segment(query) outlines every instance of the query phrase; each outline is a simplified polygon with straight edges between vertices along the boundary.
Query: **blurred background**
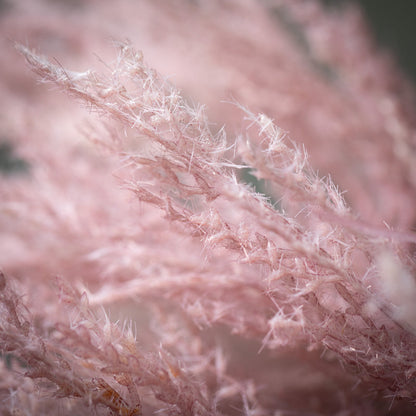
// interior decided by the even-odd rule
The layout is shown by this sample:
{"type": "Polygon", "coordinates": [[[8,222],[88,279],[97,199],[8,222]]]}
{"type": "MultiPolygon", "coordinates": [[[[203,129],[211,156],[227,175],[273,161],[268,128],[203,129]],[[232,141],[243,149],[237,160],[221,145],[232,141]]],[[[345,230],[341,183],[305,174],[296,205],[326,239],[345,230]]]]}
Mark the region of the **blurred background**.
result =
{"type": "MultiPolygon", "coordinates": [[[[404,70],[412,79],[414,83],[416,80],[416,55],[415,50],[416,28],[415,20],[416,16],[416,1],[410,0],[390,1],[392,0],[355,0],[361,6],[381,46],[387,48],[393,53],[404,70]]],[[[322,0],[329,6],[338,7],[343,3],[352,2],[349,0],[322,0]]]]}

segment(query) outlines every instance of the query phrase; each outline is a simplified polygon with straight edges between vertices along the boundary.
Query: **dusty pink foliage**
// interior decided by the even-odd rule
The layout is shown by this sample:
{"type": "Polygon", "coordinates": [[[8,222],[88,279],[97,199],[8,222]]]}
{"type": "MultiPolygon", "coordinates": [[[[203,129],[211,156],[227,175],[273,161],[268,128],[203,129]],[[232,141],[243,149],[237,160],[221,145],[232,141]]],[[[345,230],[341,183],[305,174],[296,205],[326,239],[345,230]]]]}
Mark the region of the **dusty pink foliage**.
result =
{"type": "Polygon", "coordinates": [[[54,4],[18,1],[2,17],[2,34],[38,47],[56,59],[47,58],[26,46],[17,47],[41,82],[56,86],[74,100],[62,99],[62,94],[36,84],[9,44],[0,63],[1,134],[13,143],[16,154],[30,164],[27,174],[5,176],[0,182],[0,346],[0,407],[2,414],[193,415],[367,415],[412,413],[416,404],[416,267],[414,259],[416,186],[414,92],[391,61],[377,51],[356,7],[329,13],[317,1],[258,1],[162,2],[111,1],[54,4]],[[104,63],[99,69],[88,69],[93,51],[99,51],[104,63]],[[136,45],[143,49],[164,76],[149,67],[136,45]],[[261,190],[246,183],[247,170],[260,181],[261,190]],[[181,92],[166,78],[173,71],[181,92]],[[108,37],[132,39],[108,45],[108,37]],[[208,104],[208,109],[188,103],[195,100],[208,104]],[[332,175],[321,179],[315,168],[332,175]],[[338,186],[348,190],[345,200],[338,186]]]}

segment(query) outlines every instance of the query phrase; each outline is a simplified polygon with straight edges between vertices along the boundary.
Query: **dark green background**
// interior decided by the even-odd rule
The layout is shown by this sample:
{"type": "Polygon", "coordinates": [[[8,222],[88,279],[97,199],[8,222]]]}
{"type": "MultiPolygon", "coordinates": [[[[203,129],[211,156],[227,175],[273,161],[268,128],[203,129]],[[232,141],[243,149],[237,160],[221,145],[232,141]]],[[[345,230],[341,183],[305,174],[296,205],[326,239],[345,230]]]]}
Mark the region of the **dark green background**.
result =
{"type": "Polygon", "coordinates": [[[338,6],[343,3],[350,1],[360,4],[366,15],[380,44],[394,54],[405,72],[411,77],[415,84],[416,80],[416,0],[322,0],[327,4],[333,6],[338,6]]]}

